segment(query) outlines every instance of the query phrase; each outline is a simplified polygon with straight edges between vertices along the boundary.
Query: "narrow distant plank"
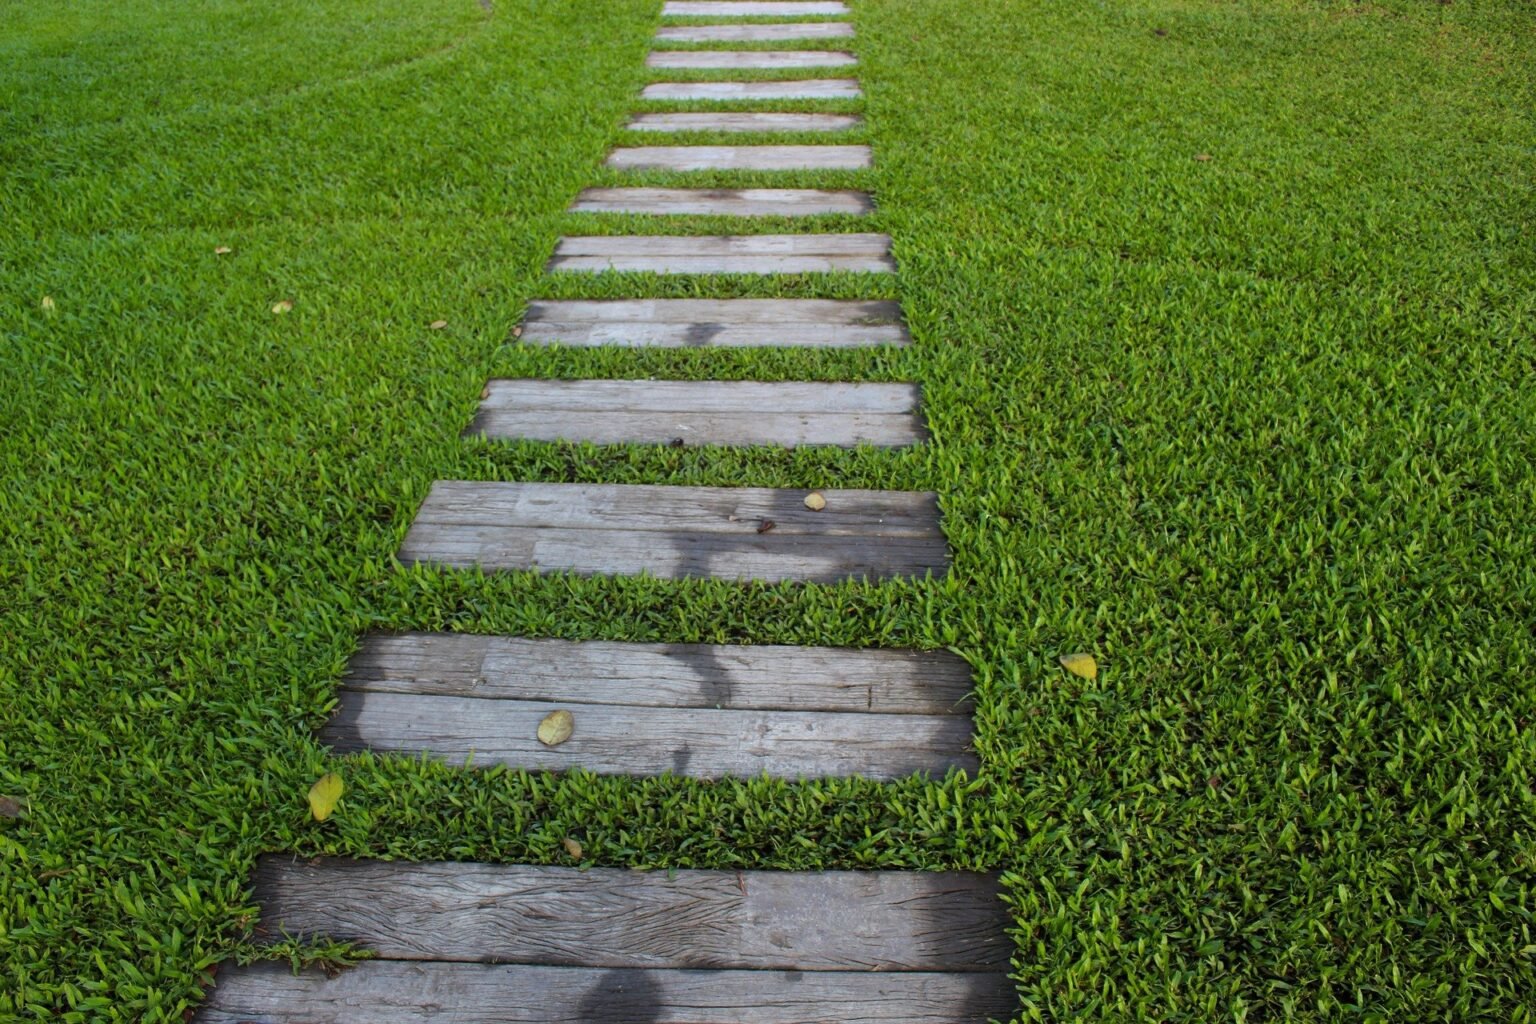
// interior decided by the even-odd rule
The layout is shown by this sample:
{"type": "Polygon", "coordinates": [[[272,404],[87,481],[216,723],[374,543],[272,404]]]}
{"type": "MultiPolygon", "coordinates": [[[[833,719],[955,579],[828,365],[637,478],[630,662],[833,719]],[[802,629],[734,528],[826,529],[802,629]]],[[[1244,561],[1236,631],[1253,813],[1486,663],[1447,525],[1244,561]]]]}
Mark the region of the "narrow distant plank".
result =
{"type": "Polygon", "coordinates": [[[834,169],[851,170],[868,168],[871,164],[871,148],[864,145],[754,145],[750,146],[654,146],[617,148],[607,157],[607,166],[618,169],[647,169],[681,171],[716,170],[766,170],[834,169]]]}
{"type": "Polygon", "coordinates": [[[724,69],[789,69],[849,66],[858,63],[853,54],[842,51],[785,50],[781,51],[742,51],[702,50],[698,51],[657,51],[649,54],[646,63],[648,67],[657,68],[724,69]]]}
{"type": "Polygon", "coordinates": [[[611,212],[662,215],[803,216],[839,214],[860,215],[869,213],[874,206],[867,192],[800,189],[676,189],[654,188],[589,188],[580,193],[571,208],[571,212],[611,212]]]}
{"type": "Polygon", "coordinates": [[[259,933],[266,936],[323,934],[364,944],[386,959],[482,962],[609,968],[704,968],[813,971],[1003,971],[1008,967],[1012,946],[1005,933],[1010,921],[995,876],[957,872],[807,872],[587,869],[468,863],[400,863],[323,859],[315,863],[268,855],[257,862],[254,893],[262,908],[259,933]]]}
{"type": "Polygon", "coordinates": [[[720,1024],[804,1024],[823,1021],[848,1021],[863,1024],[984,1024],[988,1019],[1008,1020],[1018,1012],[1017,994],[1003,972],[801,972],[600,968],[377,960],[364,962],[329,979],[321,969],[310,969],[295,977],[287,963],[263,962],[220,970],[210,1002],[195,1019],[206,1024],[499,1024],[720,1024]]]}
{"type": "Polygon", "coordinates": [[[839,0],[668,0],[661,11],[664,17],[722,16],[728,17],[840,15],[849,13],[849,8],[839,0]]]}
{"type": "Polygon", "coordinates": [[[780,99],[854,99],[863,95],[855,79],[812,79],[795,81],[701,82],[691,83],[654,83],[642,89],[641,98],[647,100],[757,100],[780,99]]]}
{"type": "Polygon", "coordinates": [[[863,120],[855,115],[806,113],[739,112],[735,113],[654,113],[634,115],[626,126],[629,130],[659,132],[715,131],[722,132],[826,132],[850,130],[859,126],[863,120]]]}
{"type": "Polygon", "coordinates": [[[757,489],[440,481],[434,485],[398,553],[402,562],[504,570],[570,571],[580,574],[650,574],[664,578],[713,578],[824,582],[870,577],[944,575],[949,554],[938,521],[935,497],[931,493],[824,490],[828,508],[818,513],[804,508],[804,491],[757,489]],[[763,520],[774,521],[774,528],[759,533],[763,520]]]}
{"type": "Polygon", "coordinates": [[[524,638],[493,635],[432,633],[376,634],[368,635],[350,662],[343,689],[363,693],[407,693],[480,698],[660,707],[857,712],[880,715],[960,715],[968,713],[972,681],[968,664],[950,652],[759,645],[656,644],[524,638]]]}
{"type": "Polygon", "coordinates": [[[749,42],[852,38],[855,34],[852,24],[844,22],[812,22],[802,23],[740,24],[668,26],[660,27],[655,37],[659,41],[682,42],[749,42]]]}
{"type": "Polygon", "coordinates": [[[846,272],[895,273],[896,267],[889,250],[890,238],[882,233],[716,236],[577,236],[561,238],[547,268],[551,271],[600,272],[611,270],[677,274],[768,274],[846,272]]]}
{"type": "Polygon", "coordinates": [[[857,347],[883,345],[903,346],[911,343],[898,303],[887,301],[800,300],[761,299],[717,300],[680,299],[676,300],[623,300],[535,302],[529,308],[520,340],[533,345],[656,347],[857,347]]]}

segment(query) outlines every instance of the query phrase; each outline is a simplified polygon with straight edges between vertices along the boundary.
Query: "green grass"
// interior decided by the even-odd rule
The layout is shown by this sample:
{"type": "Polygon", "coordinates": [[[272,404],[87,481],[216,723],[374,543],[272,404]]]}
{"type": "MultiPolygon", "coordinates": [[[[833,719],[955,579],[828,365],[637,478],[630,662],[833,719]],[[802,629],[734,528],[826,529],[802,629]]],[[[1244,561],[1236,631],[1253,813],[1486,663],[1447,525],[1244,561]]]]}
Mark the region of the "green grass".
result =
{"type": "MultiPolygon", "coordinates": [[[[22,798],[24,817],[0,821],[0,1019],[179,1019],[214,962],[250,955],[245,874],[259,851],[566,863],[564,836],[612,866],[1004,868],[1016,920],[1024,1020],[1526,1021],[1533,1017],[1536,659],[1536,398],[1536,258],[1531,251],[1536,38],[1519,4],[1138,0],[1115,5],[867,0],[856,5],[874,172],[771,176],[787,186],[872,185],[881,207],[868,226],[894,234],[900,280],[540,276],[557,235],[656,223],[562,213],[580,186],[620,179],[598,167],[642,81],[655,4],[638,0],[447,1],[0,5],[0,337],[7,386],[0,395],[0,793],[22,798]],[[891,784],[558,777],[362,756],[333,763],[311,738],[362,631],[449,628],[574,638],[952,647],[976,666],[980,776],[891,784]],[[941,494],[955,567],[947,580],[809,587],[403,570],[390,559],[429,483],[439,478],[932,488],[941,494]],[[913,452],[784,452],[461,442],[484,378],[490,374],[922,380],[935,443],[913,452]],[[900,295],[918,343],[904,352],[556,351],[521,348],[508,335],[531,296],[900,295]],[[340,767],[350,788],[331,822],[308,821],[303,792],[323,770],[340,767]],[[1054,658],[1081,649],[1100,657],[1097,682],[1066,676],[1054,658]]],[[[690,217],[687,230],[739,228],[690,217]]]]}

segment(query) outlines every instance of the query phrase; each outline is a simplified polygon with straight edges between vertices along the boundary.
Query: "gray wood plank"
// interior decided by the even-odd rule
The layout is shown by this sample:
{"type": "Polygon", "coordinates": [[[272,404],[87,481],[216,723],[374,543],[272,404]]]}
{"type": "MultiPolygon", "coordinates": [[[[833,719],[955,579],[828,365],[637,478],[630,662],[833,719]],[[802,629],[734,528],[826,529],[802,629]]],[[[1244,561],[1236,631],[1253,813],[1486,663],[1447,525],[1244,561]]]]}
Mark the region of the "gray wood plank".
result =
{"type": "Polygon", "coordinates": [[[262,908],[259,935],[323,935],[362,943],[387,959],[489,962],[610,968],[709,968],[814,971],[1006,971],[1013,948],[1005,932],[1009,922],[995,876],[957,872],[851,871],[808,872],[590,869],[446,862],[400,863],[266,856],[257,861],[254,896],[262,908]]]}
{"type": "Polygon", "coordinates": [[[497,764],[528,771],[580,769],[602,775],[656,776],[665,773],[699,779],[770,776],[789,780],[858,777],[887,781],[920,773],[942,775],[952,766],[973,773],[979,768],[975,756],[967,751],[973,727],[965,716],[908,715],[605,705],[393,693],[343,691],[336,714],[320,731],[320,740],[340,753],[362,751],[430,756],[456,766],[497,764]],[[571,738],[555,747],[545,746],[536,736],[543,718],[560,709],[572,712],[576,728],[571,738]]]}
{"type": "Polygon", "coordinates": [[[682,42],[749,42],[852,38],[855,34],[852,24],[845,22],[811,22],[801,23],[738,24],[661,26],[654,37],[659,41],[682,42]]]}
{"type": "Polygon", "coordinates": [[[264,962],[219,970],[211,998],[194,1019],[205,1024],[490,1024],[814,1024],[836,1021],[858,1024],[984,1024],[988,1019],[1009,1020],[1018,1010],[1017,994],[1003,972],[815,972],[596,968],[420,961],[376,960],[362,963],[331,978],[315,967],[295,976],[287,963],[264,962]]]}
{"type": "Polygon", "coordinates": [[[869,213],[874,207],[867,192],[847,190],[782,189],[675,189],[653,188],[587,188],[580,193],[571,208],[571,212],[609,212],[664,215],[774,216],[861,215],[869,213]]]}
{"type": "Polygon", "coordinates": [[[567,236],[560,240],[547,269],[572,272],[635,271],[668,274],[763,274],[849,272],[894,273],[896,268],[889,252],[890,241],[887,235],[864,233],[830,234],[711,236],[567,236]]]}
{"type": "Polygon", "coordinates": [[[782,69],[850,66],[857,64],[857,57],[846,51],[785,50],[775,51],[750,50],[744,51],[712,50],[684,51],[654,51],[647,56],[646,65],[653,68],[728,69],[782,69]]]}
{"type": "Polygon", "coordinates": [[[950,652],[759,645],[651,644],[440,633],[369,634],[349,663],[344,688],[351,691],[429,694],[448,696],[660,707],[859,712],[890,715],[968,713],[972,683],[969,666],[950,652]]]}
{"type": "Polygon", "coordinates": [[[642,169],[680,171],[721,170],[774,170],[829,169],[853,170],[871,167],[871,150],[867,145],[751,145],[747,146],[654,146],[617,148],[609,155],[606,162],[612,168],[634,170],[642,169]]]}
{"type": "Polygon", "coordinates": [[[757,100],[780,99],[852,99],[861,97],[862,93],[857,81],[852,79],[816,79],[793,81],[705,82],[683,83],[653,83],[642,89],[641,98],[645,100],[757,100]]]}
{"type": "Polygon", "coordinates": [[[798,347],[852,347],[882,345],[904,346],[911,342],[898,303],[884,301],[802,300],[621,300],[537,302],[530,305],[520,338],[525,344],[582,346],[613,345],[629,347],[732,347],[755,346],[798,347]]]}
{"type": "Polygon", "coordinates": [[[668,133],[698,131],[735,132],[829,132],[853,129],[863,122],[857,115],[775,112],[722,112],[718,113],[654,113],[634,115],[626,126],[629,130],[668,133]]]}
{"type": "Polygon", "coordinates": [[[921,395],[917,384],[884,382],[657,380],[597,379],[591,380],[553,380],[545,378],[505,378],[490,380],[481,408],[605,413],[610,411],[736,413],[755,415],[765,413],[857,413],[907,415],[919,407],[921,395]]]}
{"type": "Polygon", "coordinates": [[[832,15],[848,14],[850,9],[840,0],[669,0],[663,6],[663,17],[696,17],[705,16],[738,17],[832,15]]]}

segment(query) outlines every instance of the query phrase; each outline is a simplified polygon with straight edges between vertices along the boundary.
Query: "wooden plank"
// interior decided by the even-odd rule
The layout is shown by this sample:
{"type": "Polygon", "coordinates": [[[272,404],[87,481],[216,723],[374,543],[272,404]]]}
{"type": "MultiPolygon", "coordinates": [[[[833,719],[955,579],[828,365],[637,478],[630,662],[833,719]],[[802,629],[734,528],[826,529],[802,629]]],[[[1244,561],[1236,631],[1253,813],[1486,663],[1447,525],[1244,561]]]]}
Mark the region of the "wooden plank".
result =
{"type": "Polygon", "coordinates": [[[610,270],[679,274],[766,274],[844,272],[894,273],[896,268],[889,252],[890,238],[882,234],[859,233],[833,234],[714,236],[568,236],[561,239],[548,266],[549,271],[601,272],[610,270]]]}
{"type": "Polygon", "coordinates": [[[852,38],[855,34],[853,26],[846,22],[810,22],[801,23],[738,24],[663,26],[656,33],[655,40],[670,42],[749,42],[852,38]]]}
{"type": "Polygon", "coordinates": [[[422,961],[368,960],[331,978],[315,967],[295,976],[287,963],[263,962],[220,970],[210,1000],[194,1019],[202,1024],[499,1024],[756,1024],[822,1024],[827,1021],[854,1021],[863,1024],[984,1024],[988,1019],[1008,1020],[1018,1011],[1017,995],[1004,972],[817,972],[595,968],[422,961]]]}
{"type": "Polygon", "coordinates": [[[520,339],[526,344],[539,345],[654,347],[855,347],[881,345],[905,346],[911,342],[898,303],[884,301],[804,300],[625,300],[534,302],[529,308],[520,339]]]}
{"type": "Polygon", "coordinates": [[[741,51],[716,50],[692,51],[654,51],[647,56],[646,65],[653,68],[726,69],[788,69],[849,66],[857,64],[857,58],[851,53],[844,51],[786,50],[774,51],[753,50],[741,51]]]}
{"type": "Polygon", "coordinates": [[[262,910],[259,935],[323,935],[360,942],[386,959],[509,963],[583,967],[827,971],[1006,971],[1012,950],[996,876],[958,872],[856,871],[809,872],[591,869],[448,862],[400,863],[264,856],[258,860],[253,887],[262,910]]]}
{"type": "Polygon", "coordinates": [[[506,409],[489,409],[479,412],[468,433],[494,440],[562,441],[600,445],[643,444],[682,446],[710,445],[732,447],[767,446],[789,448],[816,446],[855,448],[864,445],[887,448],[905,447],[922,442],[926,436],[915,417],[859,413],[750,413],[650,412],[556,413],[506,409]]]}
{"type": "Polygon", "coordinates": [[[641,98],[645,100],[758,100],[781,99],[852,99],[861,97],[862,93],[857,81],[852,79],[816,79],[793,81],[702,82],[686,83],[653,83],[642,89],[641,98]]]}
{"type": "Polygon", "coordinates": [[[848,7],[840,0],[669,0],[663,6],[663,17],[753,17],[842,15],[850,13],[848,7]]]}
{"type": "Polygon", "coordinates": [[[979,763],[967,750],[973,729],[966,716],[882,715],[859,713],[623,706],[391,693],[343,691],[336,715],[321,729],[320,740],[341,753],[363,751],[430,756],[456,766],[497,764],[528,771],[580,769],[602,775],[656,776],[665,773],[700,779],[767,776],[790,780],[859,777],[887,781],[922,773],[942,776],[951,767],[975,773],[979,763]],[[569,740],[550,748],[537,739],[538,727],[546,716],[561,709],[572,711],[576,730],[569,740]]]}
{"type": "Polygon", "coordinates": [[[736,413],[755,415],[767,413],[857,413],[901,415],[911,414],[920,404],[920,388],[910,383],[794,381],[777,382],[704,380],[700,381],[601,379],[589,380],[553,380],[545,378],[491,379],[481,408],[560,412],[603,413],[610,411],[736,413]]]}
{"type": "Polygon", "coordinates": [[[698,131],[733,132],[828,132],[849,130],[859,126],[863,120],[856,115],[772,112],[724,112],[720,113],[653,113],[634,115],[626,126],[630,130],[668,133],[698,131]]]}
{"type": "Polygon", "coordinates": [[[680,171],[723,170],[758,170],[763,171],[817,169],[855,170],[868,168],[872,163],[870,147],[863,145],[752,145],[748,146],[662,146],[626,147],[615,149],[607,158],[607,166],[618,169],[638,170],[642,169],[680,171]]]}
{"type": "Polygon", "coordinates": [[[368,634],[349,664],[344,689],[360,692],[433,694],[447,696],[659,707],[860,712],[879,715],[968,714],[972,684],[969,665],[950,652],[759,645],[649,644],[436,633],[368,634]]]}
{"type": "Polygon", "coordinates": [[[874,207],[867,192],[847,190],[781,189],[674,189],[652,188],[588,188],[579,194],[571,208],[571,212],[609,212],[666,215],[772,216],[861,215],[869,213],[874,207]]]}

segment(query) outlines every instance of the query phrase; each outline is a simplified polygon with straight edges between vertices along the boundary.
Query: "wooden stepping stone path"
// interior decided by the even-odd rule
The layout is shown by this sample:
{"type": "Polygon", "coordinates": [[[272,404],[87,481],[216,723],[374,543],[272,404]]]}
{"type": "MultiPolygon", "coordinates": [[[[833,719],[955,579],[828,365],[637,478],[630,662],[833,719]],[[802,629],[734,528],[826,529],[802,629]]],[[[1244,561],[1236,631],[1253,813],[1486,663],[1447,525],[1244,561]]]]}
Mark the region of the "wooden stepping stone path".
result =
{"type": "Polygon", "coordinates": [[[861,215],[871,212],[872,203],[867,193],[847,190],[835,191],[803,189],[739,189],[589,188],[580,193],[571,208],[571,212],[608,212],[665,215],[790,216],[842,214],[861,215]]]}
{"type": "Polygon", "coordinates": [[[757,145],[753,146],[674,146],[634,147],[615,149],[607,159],[607,166],[619,169],[651,169],[677,171],[721,170],[791,170],[814,169],[855,170],[870,167],[870,152],[868,146],[818,145],[757,145]]]}
{"type": "Polygon", "coordinates": [[[222,969],[212,1001],[198,1016],[202,1024],[502,1024],[635,1024],[639,1022],[774,1024],[832,1021],[902,1024],[975,1024],[1012,1017],[1017,1004],[1007,977],[1011,949],[996,876],[958,872],[642,871],[461,863],[411,864],[323,859],[305,864],[267,855],[258,862],[255,885],[263,937],[322,936],[358,942],[378,955],[330,978],[316,967],[295,976],[286,961],[222,969]]]}
{"type": "Polygon", "coordinates": [[[863,94],[855,79],[811,79],[795,81],[728,81],[685,83],[657,83],[646,86],[642,91],[641,98],[647,100],[717,100],[721,101],[791,99],[858,99],[863,94]]]}
{"type": "Polygon", "coordinates": [[[549,301],[532,303],[526,315],[521,338],[523,344],[580,347],[602,346],[675,348],[690,347],[816,347],[839,348],[907,345],[911,341],[898,303],[886,301],[759,299],[718,300],[700,299],[549,301]]]}
{"type": "Polygon", "coordinates": [[[852,129],[862,124],[862,119],[855,115],[802,113],[735,112],[716,113],[655,113],[634,115],[626,126],[628,130],[662,132],[711,131],[726,132],[786,132],[841,131],[852,129]]]}
{"type": "Polygon", "coordinates": [[[763,42],[803,40],[845,39],[854,37],[853,26],[844,22],[810,22],[800,23],[725,24],[662,26],[654,37],[660,42],[763,42]]]}
{"type": "Polygon", "coordinates": [[[856,64],[856,58],[848,52],[799,50],[777,51],[703,51],[663,51],[651,53],[647,60],[647,66],[657,68],[724,69],[787,69],[845,66],[856,64]]]}
{"type": "Polygon", "coordinates": [[[848,233],[840,234],[709,236],[582,236],[562,238],[547,268],[551,271],[598,273],[606,271],[632,271],[665,274],[791,274],[840,272],[861,273],[894,273],[896,268],[890,253],[890,238],[884,234],[848,233]]]}

